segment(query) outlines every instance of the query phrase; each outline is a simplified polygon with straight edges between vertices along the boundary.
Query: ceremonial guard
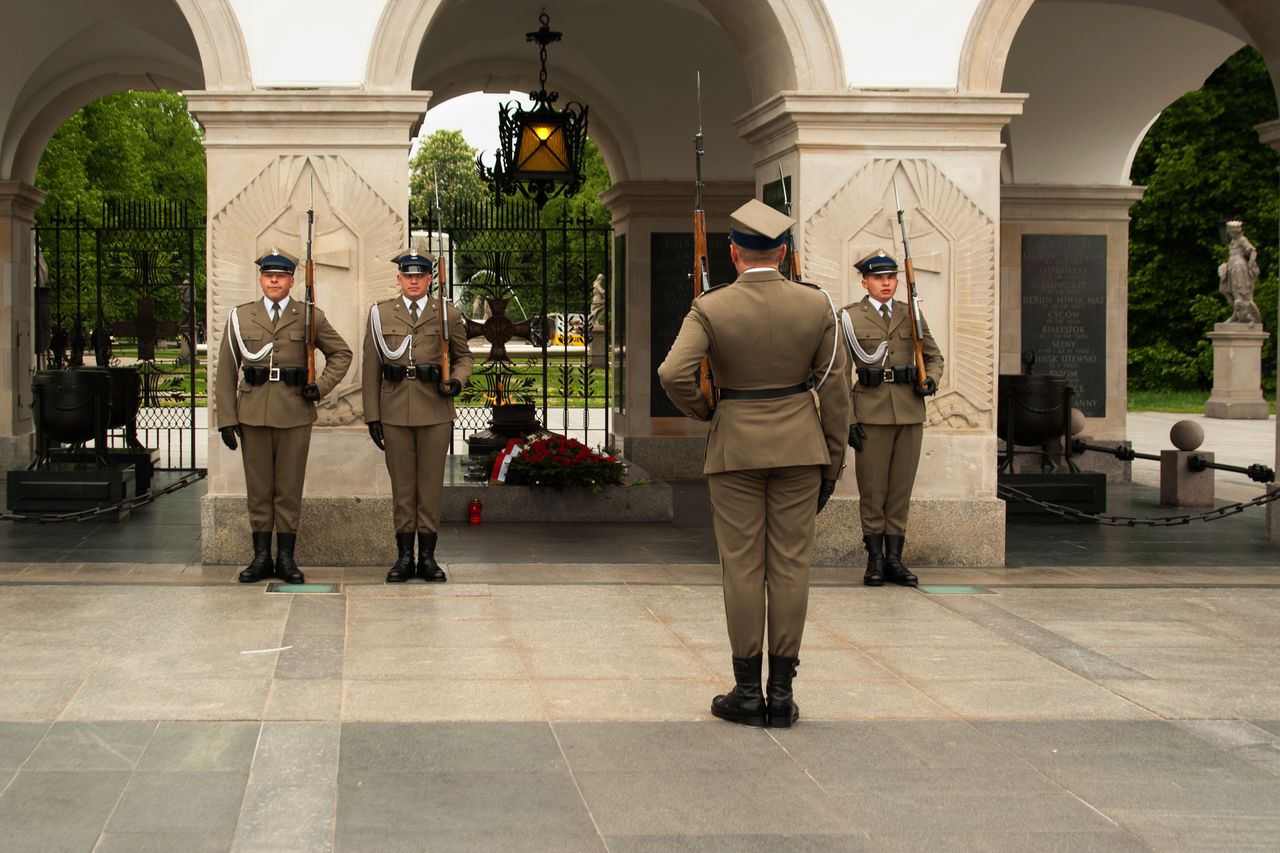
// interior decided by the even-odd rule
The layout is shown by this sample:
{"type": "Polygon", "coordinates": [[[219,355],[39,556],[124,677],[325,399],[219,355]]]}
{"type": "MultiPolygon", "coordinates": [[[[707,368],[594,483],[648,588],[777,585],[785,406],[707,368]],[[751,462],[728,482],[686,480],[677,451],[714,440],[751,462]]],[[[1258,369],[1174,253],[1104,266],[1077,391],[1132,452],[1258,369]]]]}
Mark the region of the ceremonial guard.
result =
{"type": "Polygon", "coordinates": [[[926,409],[925,398],[935,393],[944,368],[944,359],[922,316],[918,314],[925,378],[921,382],[914,358],[915,342],[910,318],[911,304],[893,299],[899,285],[897,261],[886,253],[879,250],[855,263],[868,296],[842,310],[843,335],[851,353],[856,381],[852,389],[853,417],[848,439],[855,452],[855,471],[860,495],[859,508],[863,539],[868,555],[864,584],[881,587],[886,581],[916,587],[919,579],[901,562],[910,501],[918,466],[926,409]]]}
{"type": "Polygon", "coordinates": [[[788,727],[799,717],[792,690],[807,609],[809,573],[817,515],[831,495],[843,465],[849,420],[849,375],[834,307],[822,288],[788,280],[777,270],[787,251],[785,236],[794,220],[754,199],[731,214],[730,255],[739,275],[733,283],[709,289],[695,300],[658,374],[667,395],[688,416],[710,422],[705,466],[713,508],[735,682],[733,692],[715,697],[710,708],[716,717],[752,726],[788,727]],[[699,365],[707,356],[719,396],[713,409],[699,389],[699,365]],[[762,693],[762,667],[766,624],[769,662],[767,702],[762,693]]]}
{"type": "Polygon", "coordinates": [[[391,260],[398,265],[397,280],[401,294],[371,307],[364,343],[362,385],[364,416],[373,442],[383,450],[391,481],[397,558],[386,578],[388,583],[406,582],[415,576],[414,541],[416,532],[418,551],[416,576],[428,582],[445,582],[447,577],[435,559],[445,467],[455,413],[454,398],[468,381],[473,364],[463,316],[443,298],[430,299],[434,258],[409,248],[391,260]]]}
{"type": "Polygon", "coordinates": [[[319,309],[312,306],[315,347],[326,356],[324,369],[314,382],[308,382],[304,306],[289,296],[298,259],[274,248],[257,260],[262,298],[232,308],[222,341],[215,381],[216,416],[222,441],[233,451],[240,441],[245,475],[254,557],[238,578],[242,583],[253,583],[272,573],[271,534],[276,531],[277,551],[273,574],[288,583],[299,584],[305,580],[294,559],[307,459],[316,403],[336,386],[350,368],[352,351],[319,309]]]}

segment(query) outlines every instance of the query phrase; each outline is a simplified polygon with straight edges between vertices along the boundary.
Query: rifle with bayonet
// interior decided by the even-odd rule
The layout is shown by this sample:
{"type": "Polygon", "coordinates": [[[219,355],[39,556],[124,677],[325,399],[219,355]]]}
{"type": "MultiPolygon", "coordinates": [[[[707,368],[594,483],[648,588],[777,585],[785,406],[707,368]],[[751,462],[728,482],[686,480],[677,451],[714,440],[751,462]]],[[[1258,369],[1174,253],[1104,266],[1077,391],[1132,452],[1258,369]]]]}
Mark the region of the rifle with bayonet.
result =
{"type": "MultiPolygon", "coordinates": [[[[693,219],[693,240],[694,248],[693,279],[695,299],[710,289],[709,270],[705,214],[702,204],[702,190],[701,163],[704,152],[702,127],[699,71],[697,75],[698,129],[694,138],[695,152],[695,197],[693,219]]],[[[714,410],[718,402],[718,391],[715,386],[708,356],[704,355],[699,366],[699,390],[708,407],[714,410]]]]}
{"type": "MultiPolygon", "coordinates": [[[[794,228],[787,231],[786,243],[787,247],[787,256],[789,260],[790,281],[800,282],[802,278],[800,257],[795,245],[794,228]]],[[[791,205],[787,191],[786,180],[781,163],[778,163],[779,183],[783,197],[783,213],[791,217],[791,205]]]]}
{"type": "Polygon", "coordinates": [[[314,224],[314,176],[311,177],[311,197],[307,214],[307,228],[303,317],[304,333],[304,344],[306,359],[306,385],[316,384],[315,339],[314,307],[315,303],[314,288],[313,236],[314,224]]]}
{"type": "Polygon", "coordinates": [[[447,285],[447,266],[444,256],[444,243],[441,210],[439,200],[439,188],[438,173],[433,169],[434,190],[433,197],[433,204],[435,224],[441,234],[435,262],[434,277],[437,290],[437,311],[440,328],[440,361],[441,379],[440,388],[443,393],[451,378],[449,329],[446,315],[444,290],[447,285]]]}
{"type": "Polygon", "coordinates": [[[904,268],[908,289],[908,314],[913,342],[915,364],[917,373],[916,386],[920,392],[929,393],[923,353],[923,338],[924,330],[913,263],[911,258],[903,210],[896,186],[896,179],[891,178],[897,211],[897,218],[902,237],[904,252],[904,268]]]}

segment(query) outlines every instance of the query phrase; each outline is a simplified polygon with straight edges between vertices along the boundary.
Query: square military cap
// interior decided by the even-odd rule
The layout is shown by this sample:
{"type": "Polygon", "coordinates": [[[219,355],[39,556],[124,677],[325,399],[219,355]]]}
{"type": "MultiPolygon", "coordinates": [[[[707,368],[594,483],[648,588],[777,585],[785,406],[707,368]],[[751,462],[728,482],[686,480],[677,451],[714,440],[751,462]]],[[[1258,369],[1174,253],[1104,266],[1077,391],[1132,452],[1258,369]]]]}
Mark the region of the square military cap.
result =
{"type": "Polygon", "coordinates": [[[895,259],[883,250],[878,249],[855,263],[854,267],[865,276],[888,273],[895,273],[900,269],[895,259]]]}
{"type": "Polygon", "coordinates": [[[732,242],[744,248],[754,250],[766,250],[778,247],[785,241],[788,230],[795,224],[795,220],[758,200],[753,199],[734,211],[730,216],[731,223],[730,238],[732,242]]]}
{"type": "Polygon", "coordinates": [[[413,248],[406,248],[390,260],[397,265],[400,273],[408,275],[415,274],[429,274],[432,270],[435,260],[432,255],[420,252],[413,248]]]}
{"type": "Polygon", "coordinates": [[[290,274],[294,273],[299,259],[277,248],[273,247],[255,261],[261,272],[282,272],[290,274]]]}

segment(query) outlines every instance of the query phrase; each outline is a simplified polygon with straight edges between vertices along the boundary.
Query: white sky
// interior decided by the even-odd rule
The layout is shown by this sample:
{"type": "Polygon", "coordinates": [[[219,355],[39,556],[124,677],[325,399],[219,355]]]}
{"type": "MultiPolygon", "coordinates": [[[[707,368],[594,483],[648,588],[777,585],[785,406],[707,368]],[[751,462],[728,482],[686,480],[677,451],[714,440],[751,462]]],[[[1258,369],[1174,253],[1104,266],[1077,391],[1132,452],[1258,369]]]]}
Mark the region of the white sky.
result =
{"type": "Polygon", "coordinates": [[[530,103],[525,93],[511,93],[504,95],[480,93],[471,93],[450,100],[428,110],[419,137],[414,142],[412,150],[416,151],[419,141],[428,137],[436,130],[460,130],[469,144],[483,153],[486,165],[492,166],[494,153],[498,146],[497,126],[499,105],[510,100],[518,100],[527,107],[530,103]]]}

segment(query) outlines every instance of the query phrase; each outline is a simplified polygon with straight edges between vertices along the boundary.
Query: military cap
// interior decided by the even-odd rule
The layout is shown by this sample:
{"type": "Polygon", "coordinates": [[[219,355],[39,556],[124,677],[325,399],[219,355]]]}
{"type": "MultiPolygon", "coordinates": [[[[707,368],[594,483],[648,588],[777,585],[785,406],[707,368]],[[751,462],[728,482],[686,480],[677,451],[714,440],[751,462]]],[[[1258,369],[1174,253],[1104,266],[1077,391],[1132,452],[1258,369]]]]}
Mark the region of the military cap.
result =
{"type": "Polygon", "coordinates": [[[744,248],[752,250],[768,250],[782,245],[788,232],[795,220],[758,200],[753,199],[740,207],[730,214],[731,226],[729,235],[732,242],[744,248]]]}
{"type": "Polygon", "coordinates": [[[895,259],[884,251],[878,249],[855,263],[854,267],[861,272],[863,276],[897,272],[899,268],[895,259]]]}
{"type": "Polygon", "coordinates": [[[431,274],[435,259],[432,255],[420,252],[411,247],[400,252],[390,260],[397,265],[401,274],[431,274]]]}
{"type": "Polygon", "coordinates": [[[255,261],[261,272],[284,272],[290,274],[295,272],[298,260],[297,258],[277,248],[273,247],[255,261]]]}

